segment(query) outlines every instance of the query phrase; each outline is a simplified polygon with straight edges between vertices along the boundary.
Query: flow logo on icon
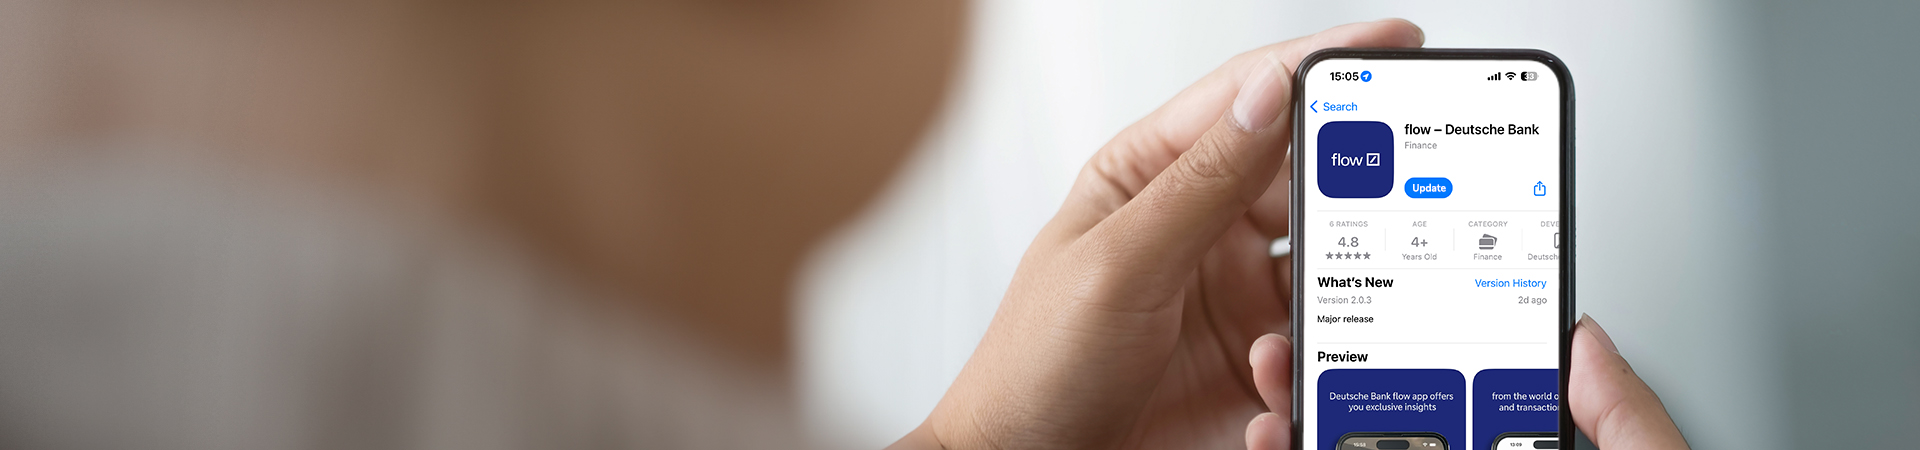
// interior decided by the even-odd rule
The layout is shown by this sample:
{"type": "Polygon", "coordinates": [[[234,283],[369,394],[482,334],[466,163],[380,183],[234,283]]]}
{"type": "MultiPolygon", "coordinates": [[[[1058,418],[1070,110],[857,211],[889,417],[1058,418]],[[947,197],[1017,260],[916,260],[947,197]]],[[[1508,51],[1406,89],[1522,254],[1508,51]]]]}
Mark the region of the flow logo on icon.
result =
{"type": "Polygon", "coordinates": [[[1317,135],[1317,182],[1322,195],[1332,198],[1379,198],[1389,194],[1394,186],[1394,162],[1395,152],[1391,127],[1380,121],[1336,121],[1323,124],[1317,135]]]}

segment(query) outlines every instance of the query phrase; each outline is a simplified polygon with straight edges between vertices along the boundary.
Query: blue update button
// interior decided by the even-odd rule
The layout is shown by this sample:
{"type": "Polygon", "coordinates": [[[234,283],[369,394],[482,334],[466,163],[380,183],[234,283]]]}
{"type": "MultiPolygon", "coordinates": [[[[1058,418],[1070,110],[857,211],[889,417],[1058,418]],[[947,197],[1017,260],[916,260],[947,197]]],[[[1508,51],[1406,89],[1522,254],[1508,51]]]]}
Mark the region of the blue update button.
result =
{"type": "Polygon", "coordinates": [[[1424,177],[1420,178],[1410,178],[1405,182],[1403,190],[1410,198],[1446,198],[1453,192],[1453,185],[1449,179],[1442,177],[1424,177]]]}

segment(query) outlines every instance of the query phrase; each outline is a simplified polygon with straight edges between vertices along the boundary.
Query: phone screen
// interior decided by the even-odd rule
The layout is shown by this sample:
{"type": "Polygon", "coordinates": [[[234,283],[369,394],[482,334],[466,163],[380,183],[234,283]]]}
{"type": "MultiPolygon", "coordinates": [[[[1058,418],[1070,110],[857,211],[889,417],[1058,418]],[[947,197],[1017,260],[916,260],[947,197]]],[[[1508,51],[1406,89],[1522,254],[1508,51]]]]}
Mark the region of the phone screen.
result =
{"type": "Polygon", "coordinates": [[[1557,437],[1549,436],[1504,435],[1496,439],[1492,448],[1496,450],[1523,450],[1546,449],[1559,449],[1557,437]]]}
{"type": "Polygon", "coordinates": [[[1295,140],[1293,257],[1295,266],[1296,411],[1302,444],[1317,449],[1339,448],[1340,437],[1357,432],[1433,433],[1475,449],[1491,449],[1502,433],[1553,433],[1559,429],[1563,330],[1570,326],[1571,204],[1570,84],[1556,58],[1538,51],[1443,52],[1338,51],[1310,56],[1300,68],[1295,140]]]}
{"type": "Polygon", "coordinates": [[[1356,450],[1450,450],[1444,438],[1434,433],[1348,433],[1338,440],[1337,448],[1356,450]]]}

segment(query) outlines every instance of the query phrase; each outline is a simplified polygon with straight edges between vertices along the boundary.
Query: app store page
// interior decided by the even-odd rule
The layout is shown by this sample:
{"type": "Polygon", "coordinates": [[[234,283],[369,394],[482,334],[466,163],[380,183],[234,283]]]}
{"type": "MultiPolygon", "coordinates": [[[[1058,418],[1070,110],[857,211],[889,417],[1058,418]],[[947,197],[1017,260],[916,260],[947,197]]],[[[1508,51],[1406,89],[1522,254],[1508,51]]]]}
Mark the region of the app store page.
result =
{"type": "MultiPolygon", "coordinates": [[[[1301,227],[1294,232],[1294,260],[1303,268],[1302,330],[1303,443],[1312,448],[1333,450],[1347,433],[1431,433],[1443,436],[1449,448],[1485,450],[1503,433],[1555,432],[1558,424],[1558,335],[1560,304],[1560,85],[1550,67],[1534,61],[1361,60],[1337,59],[1320,62],[1299,78],[1305,85],[1302,135],[1301,227]]],[[[1348,450],[1366,450],[1366,443],[1348,443],[1348,450]]]]}

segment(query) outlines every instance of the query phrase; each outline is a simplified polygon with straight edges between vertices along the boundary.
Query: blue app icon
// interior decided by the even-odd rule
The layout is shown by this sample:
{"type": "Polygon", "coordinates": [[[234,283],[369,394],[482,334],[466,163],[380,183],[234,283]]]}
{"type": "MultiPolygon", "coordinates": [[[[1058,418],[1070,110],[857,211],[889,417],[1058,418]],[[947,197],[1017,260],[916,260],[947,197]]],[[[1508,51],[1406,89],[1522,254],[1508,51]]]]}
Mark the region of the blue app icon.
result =
{"type": "Polygon", "coordinates": [[[1391,127],[1380,121],[1337,121],[1324,124],[1317,133],[1317,184],[1323,195],[1333,198],[1380,198],[1392,192],[1394,175],[1394,147],[1391,127]]]}

